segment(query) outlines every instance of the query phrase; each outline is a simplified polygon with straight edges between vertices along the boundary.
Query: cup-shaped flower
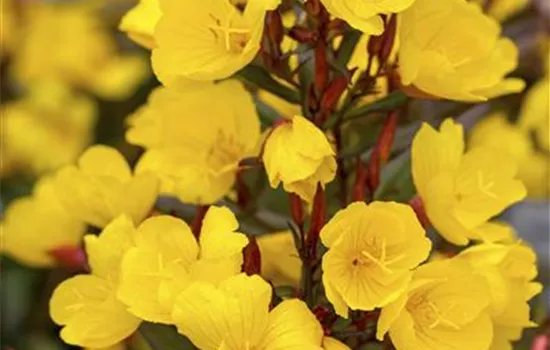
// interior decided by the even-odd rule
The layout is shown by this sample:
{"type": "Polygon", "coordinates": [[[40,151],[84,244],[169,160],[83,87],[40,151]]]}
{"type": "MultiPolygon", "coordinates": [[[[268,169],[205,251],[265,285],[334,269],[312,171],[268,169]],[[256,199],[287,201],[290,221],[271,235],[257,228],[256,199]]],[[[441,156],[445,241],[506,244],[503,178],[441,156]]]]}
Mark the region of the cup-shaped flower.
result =
{"type": "Polygon", "coordinates": [[[424,123],[412,142],[412,175],[417,190],[423,202],[426,213],[432,224],[445,239],[457,245],[466,245],[470,239],[490,241],[494,234],[494,225],[487,221],[508,207],[524,198],[527,194],[524,185],[514,178],[517,172],[517,164],[505,153],[496,151],[491,147],[477,147],[464,152],[463,127],[449,118],[444,121],[439,132],[424,123]]]}
{"type": "Polygon", "coordinates": [[[215,284],[240,273],[243,260],[242,250],[248,243],[247,237],[241,233],[235,232],[239,224],[229,209],[222,207],[210,207],[204,218],[198,244],[190,229],[184,221],[170,216],[156,216],[148,219],[140,225],[135,233],[135,245],[126,252],[122,261],[120,282],[118,288],[118,298],[128,306],[130,312],[144,320],[169,324],[173,323],[171,314],[175,298],[194,281],[201,281],[215,284]]]}
{"type": "Polygon", "coordinates": [[[137,166],[136,172],[140,173],[150,171],[154,172],[161,178],[161,192],[177,195],[184,202],[199,204],[210,204],[216,202],[229,192],[235,181],[239,161],[255,153],[260,136],[260,124],[252,98],[241,83],[234,79],[216,84],[209,82],[184,82],[164,88],[160,88],[153,93],[148,104],[135,114],[130,121],[131,126],[126,136],[129,142],[146,148],[146,152],[137,166]],[[215,96],[215,103],[211,100],[215,96]]]}
{"type": "Polygon", "coordinates": [[[17,37],[17,43],[13,51],[13,64],[9,66],[16,80],[25,85],[46,80],[61,81],[74,86],[85,89],[108,99],[125,99],[132,95],[135,89],[149,73],[146,60],[138,55],[122,55],[118,53],[115,41],[102,18],[97,6],[79,2],[47,2],[28,3],[23,29],[17,37]]]}
{"type": "Polygon", "coordinates": [[[530,308],[528,302],[531,298],[540,292],[542,288],[541,284],[531,281],[537,276],[536,257],[535,252],[529,247],[519,242],[514,244],[482,244],[466,249],[455,258],[466,262],[471,266],[475,273],[483,277],[488,285],[491,296],[491,303],[488,310],[493,322],[494,335],[491,350],[512,349],[511,341],[519,340],[524,328],[536,326],[530,319],[530,308]]]}
{"type": "MultiPolygon", "coordinates": [[[[538,122],[541,124],[528,127],[522,123],[522,113],[518,125],[509,121],[504,113],[495,113],[478,122],[471,131],[468,143],[469,147],[492,147],[499,152],[504,152],[512,158],[518,165],[518,179],[522,181],[526,188],[529,197],[538,198],[548,198],[550,191],[550,157],[544,152],[538,149],[532,139],[532,132],[534,131],[536,135],[543,135],[544,129],[548,129],[548,123],[544,124],[543,118],[538,122]]],[[[548,101],[541,100],[539,104],[534,108],[538,109],[544,106],[548,101]]],[[[541,139],[538,145],[542,145],[541,139]]]]}
{"type": "Polygon", "coordinates": [[[327,138],[320,129],[304,117],[295,116],[291,119],[276,125],[265,141],[263,156],[263,160],[271,187],[275,188],[282,182],[285,191],[296,194],[308,202],[312,202],[318,183],[323,187],[334,179],[336,171],[336,165],[335,154],[327,138]]]}
{"type": "Polygon", "coordinates": [[[0,138],[2,142],[2,160],[0,164],[0,172],[2,176],[11,176],[21,173],[37,176],[50,172],[75,161],[78,157],[92,141],[97,111],[96,106],[92,100],[85,95],[74,92],[71,87],[65,84],[50,82],[42,82],[30,86],[26,94],[20,99],[3,104],[0,109],[2,117],[2,126],[0,130],[0,138]]]}
{"type": "Polygon", "coordinates": [[[82,237],[85,231],[85,226],[83,222],[75,218],[66,211],[59,201],[53,186],[51,177],[43,177],[35,184],[32,195],[27,196],[17,199],[7,207],[0,225],[0,251],[25,264],[36,267],[45,267],[54,266],[56,262],[54,258],[50,253],[56,248],[79,246],[82,237]]]}
{"type": "Polygon", "coordinates": [[[222,282],[218,287],[204,283],[195,283],[185,290],[177,299],[173,313],[173,317],[179,332],[189,338],[195,346],[202,350],[212,350],[223,349],[230,350],[253,349],[259,350],[282,349],[320,350],[323,336],[322,328],[316,318],[302,301],[294,299],[284,301],[271,310],[269,309],[272,293],[271,286],[257,275],[251,277],[241,274],[222,282]]]}
{"type": "Polygon", "coordinates": [[[378,0],[321,0],[322,3],[333,16],[343,19],[353,27],[365,33],[370,34],[378,35],[382,33],[384,29],[384,23],[379,14],[388,14],[400,12],[404,10],[413,4],[415,0],[380,1],[378,0]]]}
{"type": "Polygon", "coordinates": [[[150,212],[157,198],[159,186],[157,177],[152,174],[146,173],[133,175],[129,165],[121,154],[116,150],[106,146],[97,145],[89,148],[79,159],[77,166],[72,165],[62,168],[56,175],[55,190],[64,206],[69,213],[87,223],[100,228],[104,227],[112,220],[122,214],[126,214],[138,225],[150,212]]]}
{"type": "Polygon", "coordinates": [[[252,0],[248,1],[243,11],[230,0],[211,0],[198,2],[194,0],[159,0],[162,14],[155,31],[156,47],[153,51],[152,61],[154,70],[157,75],[165,84],[179,77],[197,80],[211,80],[227,78],[250,63],[259,51],[264,27],[264,20],[266,11],[275,9],[281,0],[252,0]]]}
{"type": "Polygon", "coordinates": [[[322,242],[328,249],[322,260],[323,282],[328,300],[332,303],[338,315],[347,318],[349,309],[368,311],[388,304],[396,300],[408,287],[414,268],[427,259],[432,245],[410,206],[393,202],[374,202],[368,205],[362,202],[355,202],[336,214],[322,230],[320,235],[322,242]]]}
{"type": "Polygon", "coordinates": [[[414,4],[402,13],[399,34],[400,43],[399,54],[399,72],[402,84],[412,91],[413,87],[421,92],[436,97],[464,101],[483,101],[496,96],[522,91],[524,83],[521,79],[503,78],[516,68],[518,59],[518,51],[511,40],[500,36],[501,29],[497,21],[483,14],[478,5],[464,0],[435,1],[427,0],[416,0],[414,4]]]}
{"type": "Polygon", "coordinates": [[[133,234],[135,230],[131,219],[123,215],[112,221],[102,232],[99,236],[91,235],[85,236],[85,242],[91,274],[79,275],[68,279],[63,282],[55,289],[50,302],[50,316],[56,324],[63,326],[60,336],[68,344],[92,348],[102,348],[114,345],[131,335],[138,327],[141,320],[128,312],[126,306],[116,298],[116,287],[118,283],[120,265],[123,254],[133,245],[133,234]]]}
{"type": "Polygon", "coordinates": [[[130,39],[142,46],[149,49],[153,49],[155,46],[154,31],[157,23],[161,16],[159,0],[140,0],[138,4],[127,12],[121,20],[119,25],[119,29],[127,34],[130,39]]]}
{"type": "Polygon", "coordinates": [[[490,317],[486,310],[490,302],[490,294],[483,278],[473,273],[467,264],[459,261],[451,260],[431,262],[418,268],[413,274],[413,278],[407,292],[398,299],[382,309],[378,322],[377,337],[380,341],[388,331],[396,350],[430,350],[453,349],[488,350],[493,337],[493,330],[490,317]]]}

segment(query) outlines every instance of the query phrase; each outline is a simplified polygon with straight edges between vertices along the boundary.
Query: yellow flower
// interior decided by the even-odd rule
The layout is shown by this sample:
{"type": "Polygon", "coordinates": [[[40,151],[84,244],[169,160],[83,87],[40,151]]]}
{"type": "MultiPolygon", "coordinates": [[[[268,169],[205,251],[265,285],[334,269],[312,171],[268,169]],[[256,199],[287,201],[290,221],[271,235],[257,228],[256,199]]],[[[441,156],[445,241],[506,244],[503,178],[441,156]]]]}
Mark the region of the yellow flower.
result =
{"type": "Polygon", "coordinates": [[[271,187],[276,188],[282,181],[285,191],[295,193],[308,202],[312,201],[318,184],[324,185],[334,179],[336,171],[336,165],[335,154],[326,136],[313,123],[301,116],[295,116],[290,120],[276,126],[266,140],[263,155],[263,160],[271,187]]]}
{"type": "Polygon", "coordinates": [[[266,11],[275,9],[281,0],[249,0],[243,13],[234,6],[230,0],[214,0],[206,2],[199,2],[192,0],[160,0],[161,10],[163,14],[156,28],[155,37],[157,46],[153,51],[152,61],[155,72],[161,81],[167,83],[177,77],[182,77],[197,80],[211,80],[227,78],[251,62],[259,51],[266,11]]]}
{"type": "MultiPolygon", "coordinates": [[[[549,196],[550,178],[550,159],[545,153],[535,149],[531,139],[530,128],[508,122],[505,115],[496,112],[474,126],[469,139],[469,147],[492,147],[499,152],[505,152],[518,163],[518,177],[524,184],[530,197],[546,198],[549,196]]],[[[541,131],[542,127],[537,130],[541,131]]]]}
{"type": "Polygon", "coordinates": [[[322,329],[316,318],[302,301],[296,299],[284,301],[270,311],[269,307],[272,295],[271,287],[258,276],[249,277],[242,274],[222,282],[218,288],[210,284],[202,283],[194,284],[181,293],[177,300],[173,315],[178,331],[190,339],[200,350],[215,350],[219,349],[230,350],[253,349],[259,350],[284,349],[322,350],[321,345],[323,333],[322,329]]]}
{"type": "Polygon", "coordinates": [[[156,216],[146,220],[138,228],[135,234],[135,246],[127,251],[122,260],[121,277],[117,297],[128,306],[130,312],[144,320],[169,324],[172,323],[171,315],[174,299],[194,281],[202,281],[215,284],[240,273],[243,260],[242,250],[248,243],[246,236],[237,232],[238,222],[229,209],[221,207],[211,207],[204,218],[198,245],[190,229],[182,220],[169,216],[156,216]]]}
{"type": "Polygon", "coordinates": [[[528,92],[522,105],[519,120],[519,125],[528,132],[534,132],[540,147],[547,151],[550,151],[550,126],[550,91],[549,78],[546,77],[535,84],[528,92]]]}
{"type": "Polygon", "coordinates": [[[260,250],[261,258],[261,274],[263,278],[270,282],[275,286],[293,286],[298,287],[301,279],[301,275],[302,263],[293,238],[291,231],[285,231],[262,235],[257,238],[257,242],[260,250]]]}
{"type": "Polygon", "coordinates": [[[2,140],[0,167],[2,176],[9,176],[18,173],[26,173],[34,175],[39,175],[54,170],[75,160],[90,143],[93,136],[93,130],[96,119],[96,106],[90,99],[70,91],[68,87],[62,84],[48,83],[43,83],[32,86],[29,92],[22,99],[7,103],[1,107],[2,123],[0,130],[0,136],[2,140]]]}
{"type": "Polygon", "coordinates": [[[542,288],[541,284],[531,281],[537,276],[536,256],[532,248],[520,243],[510,245],[498,244],[483,244],[469,248],[460,253],[456,258],[465,261],[471,265],[475,272],[484,278],[490,288],[491,296],[491,303],[489,309],[493,322],[495,333],[491,350],[503,350],[512,348],[510,342],[519,339],[524,328],[537,326],[529,320],[530,316],[529,299],[540,292],[542,288]]]}
{"type": "Polygon", "coordinates": [[[147,62],[142,57],[119,54],[114,40],[93,5],[89,3],[62,3],[40,2],[26,7],[25,24],[13,54],[12,72],[17,80],[25,85],[38,80],[59,80],[78,87],[88,89],[104,98],[121,99],[128,97],[147,74],[147,62]]]}
{"type": "Polygon", "coordinates": [[[481,240],[490,240],[494,235],[494,224],[487,221],[508,207],[524,198],[526,194],[525,186],[513,177],[517,174],[517,166],[511,157],[490,147],[475,147],[464,154],[463,127],[449,118],[442,123],[439,133],[428,124],[424,124],[414,138],[412,145],[412,174],[417,191],[423,201],[426,213],[432,224],[445,239],[457,245],[466,245],[470,239],[481,240]]]}
{"type": "Polygon", "coordinates": [[[334,16],[345,20],[353,27],[365,33],[378,35],[382,33],[384,29],[384,23],[382,19],[379,15],[400,12],[404,10],[413,4],[415,0],[404,0],[390,1],[368,0],[321,0],[329,12],[334,16]]]}
{"type": "Polygon", "coordinates": [[[495,20],[483,14],[477,5],[463,0],[436,1],[428,0],[417,0],[413,5],[402,13],[400,27],[399,71],[403,86],[413,86],[425,94],[453,100],[470,101],[483,101],[496,96],[522,91],[525,83],[519,79],[505,79],[504,76],[515,69],[518,59],[518,50],[510,39],[500,37],[500,26],[495,20]]]}
{"type": "Polygon", "coordinates": [[[139,3],[129,11],[126,14],[122,19],[119,25],[119,29],[124,32],[127,33],[128,37],[145,48],[152,49],[155,47],[154,31],[157,23],[161,16],[161,13],[159,5],[159,0],[139,0],[139,3]]]}
{"type": "Polygon", "coordinates": [[[1,252],[8,255],[25,264],[37,267],[49,267],[55,265],[55,258],[49,254],[53,248],[78,246],[85,231],[85,225],[71,215],[63,208],[56,195],[53,184],[53,179],[45,176],[36,183],[32,195],[17,199],[7,207],[3,219],[0,224],[1,252]]]}
{"type": "Polygon", "coordinates": [[[50,301],[50,315],[56,324],[63,326],[60,336],[68,344],[94,348],[102,348],[112,346],[123,340],[134,332],[140,324],[141,320],[129,313],[124,305],[116,297],[116,288],[119,277],[120,262],[125,251],[131,247],[133,242],[132,235],[135,229],[130,219],[125,216],[120,216],[109,224],[99,236],[89,235],[85,236],[86,250],[91,270],[91,274],[75,276],[61,283],[55,290],[50,301]]]}
{"type": "Polygon", "coordinates": [[[323,271],[323,282],[328,300],[332,303],[338,315],[348,318],[348,308],[356,310],[372,310],[386,305],[396,300],[407,288],[412,275],[412,269],[428,258],[431,244],[411,207],[393,202],[374,202],[368,205],[362,202],[354,202],[345,209],[338,212],[321,231],[321,242],[330,249],[323,257],[322,265],[323,271]]]}
{"type": "Polygon", "coordinates": [[[473,273],[467,264],[454,260],[446,260],[429,263],[420,267],[414,272],[413,279],[406,293],[393,303],[383,308],[378,321],[377,337],[380,341],[388,331],[391,339],[397,350],[430,350],[453,349],[488,350],[493,337],[493,331],[490,317],[486,311],[490,301],[489,291],[483,279],[473,273]]]}
{"type": "Polygon", "coordinates": [[[260,124],[252,98],[241,83],[234,79],[216,84],[212,83],[192,83],[186,82],[164,88],[160,88],[153,93],[148,104],[139,111],[130,121],[131,126],[126,136],[128,142],[146,147],[146,152],[137,166],[137,172],[153,171],[162,179],[162,192],[177,195],[182,201],[200,204],[208,204],[216,202],[229,192],[235,181],[239,161],[244,158],[253,155],[260,137],[260,124]],[[211,102],[214,95],[216,102],[211,102]]]}
{"type": "Polygon", "coordinates": [[[126,214],[138,225],[149,213],[157,199],[158,189],[158,180],[153,174],[147,173],[132,175],[131,170],[123,156],[116,150],[106,146],[97,145],[91,147],[79,158],[77,166],[71,165],[62,168],[56,175],[56,192],[65,207],[73,216],[99,228],[105,227],[110,221],[122,214],[126,214]]]}

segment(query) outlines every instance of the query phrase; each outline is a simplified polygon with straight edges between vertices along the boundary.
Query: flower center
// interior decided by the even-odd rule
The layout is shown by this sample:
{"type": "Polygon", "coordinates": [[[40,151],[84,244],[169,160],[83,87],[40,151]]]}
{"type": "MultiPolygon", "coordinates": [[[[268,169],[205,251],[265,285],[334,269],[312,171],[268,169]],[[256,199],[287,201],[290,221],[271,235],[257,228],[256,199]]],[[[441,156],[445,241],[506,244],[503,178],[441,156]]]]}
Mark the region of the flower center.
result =
{"type": "Polygon", "coordinates": [[[236,141],[232,135],[227,135],[221,130],[219,130],[216,141],[209,150],[207,157],[207,162],[211,168],[218,172],[221,172],[231,170],[236,167],[244,153],[244,149],[243,145],[236,141]]]}
{"type": "Polygon", "coordinates": [[[367,267],[372,266],[376,266],[383,270],[384,272],[389,273],[393,273],[393,271],[386,266],[402,257],[398,256],[392,259],[388,260],[387,257],[386,240],[382,239],[379,243],[376,238],[375,238],[360,251],[356,254],[352,260],[352,265],[357,268],[367,267]]]}
{"type": "Polygon", "coordinates": [[[214,22],[214,24],[208,27],[213,34],[217,42],[221,44],[227,52],[237,54],[241,53],[250,39],[250,34],[251,30],[247,28],[240,28],[236,27],[234,22],[235,16],[240,16],[236,9],[226,17],[226,21],[223,21],[211,14],[210,16],[214,22]]]}
{"type": "Polygon", "coordinates": [[[433,302],[429,300],[423,295],[413,295],[407,303],[406,308],[415,320],[415,324],[425,328],[432,329],[440,325],[446,326],[456,330],[460,329],[460,327],[445,317],[439,309],[433,302]]]}

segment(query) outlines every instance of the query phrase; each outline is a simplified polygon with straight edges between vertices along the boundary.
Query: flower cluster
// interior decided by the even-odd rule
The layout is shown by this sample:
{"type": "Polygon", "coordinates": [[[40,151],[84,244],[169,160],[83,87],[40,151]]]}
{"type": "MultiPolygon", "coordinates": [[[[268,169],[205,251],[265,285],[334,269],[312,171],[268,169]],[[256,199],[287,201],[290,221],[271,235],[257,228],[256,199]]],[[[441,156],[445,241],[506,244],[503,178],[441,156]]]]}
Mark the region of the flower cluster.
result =
{"type": "Polygon", "coordinates": [[[121,46],[112,36],[104,12],[112,2],[18,2],[5,0],[1,8],[6,27],[0,38],[9,78],[22,87],[2,109],[2,176],[10,180],[38,178],[29,194],[9,202],[0,222],[1,252],[18,263],[36,268],[64,270],[66,279],[55,285],[49,298],[49,315],[65,344],[91,349],[138,349],[137,341],[149,343],[151,349],[250,350],[322,350],[371,349],[420,350],[510,350],[526,328],[534,328],[545,341],[543,318],[531,312],[534,298],[542,292],[535,250],[501,217],[505,211],[528,197],[549,200],[549,139],[548,76],[529,86],[522,105],[513,99],[500,110],[491,109],[494,98],[521,93],[532,79],[522,80],[518,48],[500,22],[525,7],[508,1],[424,0],[141,0],[129,7],[111,24],[133,41],[121,46]],[[125,112],[121,135],[101,138],[102,110],[114,105],[125,112]],[[149,96],[127,107],[122,102],[137,99],[135,92],[140,83],[149,96]],[[448,105],[458,114],[475,114],[475,124],[465,117],[449,118],[448,105]],[[148,71],[145,54],[158,81],[144,83],[148,71]]]}

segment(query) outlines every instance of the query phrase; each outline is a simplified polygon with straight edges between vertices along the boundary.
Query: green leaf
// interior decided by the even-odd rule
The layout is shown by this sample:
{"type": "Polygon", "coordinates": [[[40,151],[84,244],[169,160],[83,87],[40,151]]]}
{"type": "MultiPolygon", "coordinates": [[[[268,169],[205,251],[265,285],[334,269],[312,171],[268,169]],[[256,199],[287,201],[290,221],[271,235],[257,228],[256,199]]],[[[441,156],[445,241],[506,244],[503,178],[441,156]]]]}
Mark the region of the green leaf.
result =
{"type": "Polygon", "coordinates": [[[174,326],[165,325],[146,322],[143,322],[139,328],[140,333],[150,345],[153,350],[164,350],[168,349],[179,350],[193,350],[197,349],[187,338],[179,334],[174,326]]]}
{"type": "Polygon", "coordinates": [[[350,31],[345,34],[341,43],[338,50],[336,60],[341,67],[346,67],[355,49],[355,48],[361,37],[362,33],[358,31],[350,31]]]}
{"type": "Polygon", "coordinates": [[[403,92],[399,91],[395,91],[383,98],[371,104],[365,105],[351,110],[344,116],[344,120],[348,120],[360,117],[372,112],[389,111],[394,109],[400,106],[406,102],[408,98],[403,92]]]}
{"type": "Polygon", "coordinates": [[[269,105],[258,99],[255,99],[256,109],[258,113],[262,127],[265,128],[271,127],[280,117],[279,113],[269,105]]]}
{"type": "Polygon", "coordinates": [[[293,103],[300,104],[300,96],[298,92],[283,85],[278,82],[264,69],[258,66],[249,65],[237,73],[237,76],[249,83],[261,89],[268,91],[289,102],[293,103]]]}

